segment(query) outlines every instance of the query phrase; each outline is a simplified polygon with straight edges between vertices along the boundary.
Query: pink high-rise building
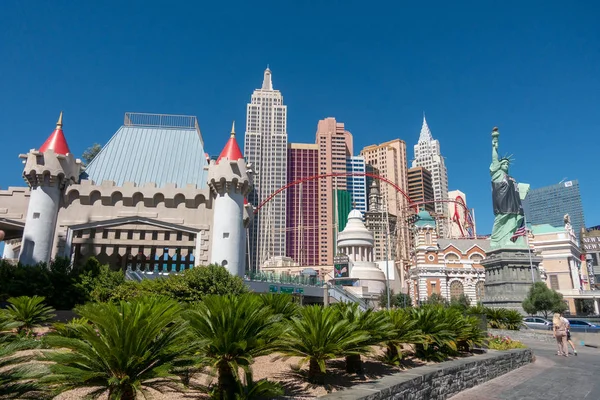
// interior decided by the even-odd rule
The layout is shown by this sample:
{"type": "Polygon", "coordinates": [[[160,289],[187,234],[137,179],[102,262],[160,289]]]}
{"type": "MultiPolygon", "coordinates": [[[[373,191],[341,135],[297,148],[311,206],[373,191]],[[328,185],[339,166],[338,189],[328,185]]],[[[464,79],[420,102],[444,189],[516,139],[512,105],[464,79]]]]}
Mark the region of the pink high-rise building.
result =
{"type": "MultiPolygon", "coordinates": [[[[337,122],[334,118],[330,117],[319,121],[316,134],[316,142],[319,150],[319,174],[346,173],[346,159],[353,155],[353,138],[350,132],[345,130],[344,124],[337,122]]],[[[318,197],[319,209],[319,265],[333,265],[336,245],[337,229],[335,217],[336,213],[334,201],[334,190],[346,189],[347,178],[345,176],[331,177],[319,180],[319,193],[318,197]]]]}
{"type": "MultiPolygon", "coordinates": [[[[291,258],[302,266],[310,266],[319,265],[319,204],[317,200],[319,193],[319,180],[309,180],[298,185],[292,186],[287,191],[287,213],[286,220],[287,224],[286,235],[286,255],[291,258]]],[[[315,144],[308,144],[290,143],[288,149],[288,181],[293,182],[319,174],[319,146],[315,144]]]]}

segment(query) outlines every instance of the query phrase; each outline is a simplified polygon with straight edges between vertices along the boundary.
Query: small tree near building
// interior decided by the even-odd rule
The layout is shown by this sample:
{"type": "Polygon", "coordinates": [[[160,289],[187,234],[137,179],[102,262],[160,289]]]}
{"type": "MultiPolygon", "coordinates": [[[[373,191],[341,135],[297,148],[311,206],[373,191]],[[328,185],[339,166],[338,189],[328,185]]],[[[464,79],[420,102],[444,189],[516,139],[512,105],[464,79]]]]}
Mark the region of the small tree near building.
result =
{"type": "Polygon", "coordinates": [[[533,315],[540,313],[547,319],[549,313],[561,313],[567,310],[567,304],[563,301],[563,295],[550,288],[543,282],[535,282],[530,289],[528,296],[525,299],[522,304],[523,308],[528,314],[533,315]]]}
{"type": "Polygon", "coordinates": [[[100,144],[96,143],[86,149],[82,155],[82,159],[85,165],[87,166],[97,155],[100,151],[101,151],[102,147],[100,144]]]}

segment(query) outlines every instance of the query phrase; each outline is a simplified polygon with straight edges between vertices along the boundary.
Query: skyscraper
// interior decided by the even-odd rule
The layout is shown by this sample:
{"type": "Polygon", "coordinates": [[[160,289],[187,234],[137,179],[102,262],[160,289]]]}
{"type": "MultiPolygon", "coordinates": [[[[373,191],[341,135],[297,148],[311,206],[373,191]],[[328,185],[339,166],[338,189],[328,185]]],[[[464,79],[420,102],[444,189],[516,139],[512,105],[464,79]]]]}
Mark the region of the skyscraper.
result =
{"type": "MultiPolygon", "coordinates": [[[[287,181],[287,108],[283,103],[283,97],[279,90],[273,90],[271,72],[268,67],[264,72],[262,87],[254,91],[251,98],[251,102],[247,105],[246,130],[244,150],[247,162],[251,164],[255,173],[254,188],[249,197],[250,202],[256,207],[271,195],[276,190],[286,185],[287,181]]],[[[255,218],[250,229],[249,241],[250,269],[258,270],[263,263],[272,257],[285,256],[286,250],[286,193],[281,193],[264,205],[255,218]]]]}
{"type": "Polygon", "coordinates": [[[549,224],[556,227],[564,226],[564,218],[565,214],[569,214],[573,228],[577,236],[579,237],[581,229],[585,227],[585,222],[578,181],[572,180],[549,186],[536,189],[531,189],[523,202],[524,209],[527,221],[533,225],[545,224],[549,224]]]}
{"type": "Polygon", "coordinates": [[[434,200],[432,177],[431,172],[423,167],[416,167],[408,169],[408,193],[412,201],[419,203],[420,202],[426,202],[418,208],[423,208],[431,213],[435,211],[435,203],[427,203],[434,200]]]}
{"type": "MultiPolygon", "coordinates": [[[[363,175],[358,175],[354,176],[348,176],[347,181],[347,189],[351,197],[352,207],[360,211],[363,215],[367,210],[367,198],[366,177],[363,175]]],[[[364,157],[360,156],[353,156],[346,159],[346,168],[348,173],[356,173],[365,174],[366,168],[364,157]]]]}
{"type": "MultiPolygon", "coordinates": [[[[387,179],[400,188],[404,193],[408,194],[407,171],[406,145],[404,141],[399,139],[395,139],[378,145],[371,145],[364,148],[360,153],[365,159],[366,164],[377,169],[379,176],[387,179]]],[[[387,208],[388,213],[397,217],[399,223],[396,225],[397,233],[396,251],[398,264],[408,264],[409,240],[409,234],[405,220],[408,203],[407,199],[392,186],[381,181],[379,187],[383,206],[387,208]]]]}
{"type": "MultiPolygon", "coordinates": [[[[436,201],[448,198],[448,177],[444,159],[441,154],[439,141],[433,139],[431,132],[426,121],[425,116],[423,116],[423,122],[418,142],[414,147],[414,159],[412,162],[412,167],[423,167],[431,172],[434,197],[436,201]]],[[[435,205],[435,211],[438,216],[445,218],[448,212],[448,208],[447,203],[437,202],[435,205]]],[[[444,224],[440,224],[438,228],[440,231],[440,237],[445,237],[444,224]]]]}
{"type": "MultiPolygon", "coordinates": [[[[319,174],[346,173],[346,159],[352,155],[353,145],[353,139],[351,133],[345,130],[344,124],[338,122],[333,118],[329,117],[318,122],[316,137],[316,142],[319,147],[319,174]]],[[[334,194],[335,190],[346,189],[347,185],[346,176],[330,177],[319,180],[319,213],[320,217],[319,240],[319,265],[332,265],[336,247],[336,236],[339,228],[335,226],[334,194]]]]}
{"type": "MultiPolygon", "coordinates": [[[[319,204],[317,200],[319,195],[319,182],[315,179],[300,183],[287,189],[287,235],[286,239],[287,255],[302,266],[310,266],[319,265],[319,204]]],[[[319,174],[319,146],[315,144],[290,143],[288,153],[288,182],[298,181],[319,174]]]]}

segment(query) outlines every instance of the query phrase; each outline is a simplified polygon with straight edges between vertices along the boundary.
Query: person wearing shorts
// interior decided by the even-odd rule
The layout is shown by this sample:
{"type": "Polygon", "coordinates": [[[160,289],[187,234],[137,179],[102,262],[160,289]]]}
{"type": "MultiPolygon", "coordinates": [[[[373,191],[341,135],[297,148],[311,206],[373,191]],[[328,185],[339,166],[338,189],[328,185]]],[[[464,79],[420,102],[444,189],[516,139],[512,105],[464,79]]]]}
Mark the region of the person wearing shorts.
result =
{"type": "Polygon", "coordinates": [[[574,344],[571,338],[570,325],[570,321],[563,316],[561,314],[561,317],[564,321],[566,323],[567,329],[566,334],[567,332],[567,342],[573,350],[573,354],[576,356],[577,356],[577,352],[575,348],[574,344]]]}

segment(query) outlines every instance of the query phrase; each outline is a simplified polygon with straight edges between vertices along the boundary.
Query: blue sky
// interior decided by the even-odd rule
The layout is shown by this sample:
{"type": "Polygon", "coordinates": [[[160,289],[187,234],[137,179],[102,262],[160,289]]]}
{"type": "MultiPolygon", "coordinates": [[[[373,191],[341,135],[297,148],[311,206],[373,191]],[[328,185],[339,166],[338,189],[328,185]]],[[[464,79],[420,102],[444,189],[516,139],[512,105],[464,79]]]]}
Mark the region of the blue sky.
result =
{"type": "Polygon", "coordinates": [[[407,142],[409,158],[419,134],[424,110],[434,137],[439,140],[447,161],[450,188],[467,192],[468,205],[476,210],[478,233],[489,233],[493,220],[488,169],[491,154],[490,133],[493,126],[500,126],[500,152],[513,153],[516,160],[511,172],[517,180],[538,187],[556,183],[564,178],[580,180],[587,226],[599,224],[597,162],[599,146],[596,139],[600,106],[600,3],[589,0],[569,3],[562,1],[401,1],[262,1],[258,2],[106,1],[99,2],[3,0],[0,4],[0,15],[4,16],[0,34],[0,111],[3,138],[0,148],[0,188],[23,184],[19,154],[40,146],[52,131],[59,112],[64,109],[64,127],[71,150],[78,155],[93,142],[104,144],[121,125],[125,111],[197,115],[209,154],[218,153],[225,144],[233,118],[242,134],[246,105],[253,90],[261,84],[263,70],[268,63],[273,71],[274,86],[282,91],[288,110],[288,133],[290,142],[314,142],[317,120],[331,115],[344,123],[354,136],[356,153],[366,145],[399,137],[407,142]]]}

